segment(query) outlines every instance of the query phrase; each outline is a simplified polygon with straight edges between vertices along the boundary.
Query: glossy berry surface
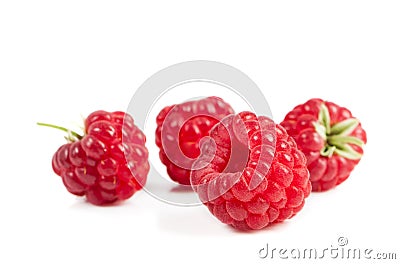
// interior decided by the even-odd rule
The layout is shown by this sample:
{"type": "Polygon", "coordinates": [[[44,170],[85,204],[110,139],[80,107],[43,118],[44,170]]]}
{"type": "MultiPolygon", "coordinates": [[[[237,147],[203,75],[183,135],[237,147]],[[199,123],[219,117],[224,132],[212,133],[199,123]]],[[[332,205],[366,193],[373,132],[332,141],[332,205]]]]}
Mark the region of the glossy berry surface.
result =
{"type": "Polygon", "coordinates": [[[311,99],[305,103],[297,106],[287,114],[284,120],[281,124],[296,141],[299,147],[306,156],[313,191],[323,191],[328,190],[340,184],[346,180],[354,168],[359,162],[363,153],[363,147],[367,140],[366,133],[359,122],[347,108],[341,107],[334,103],[317,99],[311,99]]]}
{"type": "Polygon", "coordinates": [[[190,174],[193,162],[200,154],[199,143],[201,139],[208,135],[211,128],[225,116],[233,113],[231,106],[218,97],[208,97],[200,100],[190,101],[179,104],[168,106],[161,110],[156,119],[157,124],[156,135],[156,143],[160,150],[159,154],[161,162],[166,166],[167,172],[172,180],[181,184],[190,185],[190,174]]]}
{"type": "Polygon", "coordinates": [[[82,137],[75,132],[68,138],[70,142],[60,147],[55,153],[52,160],[52,164],[54,172],[61,177],[66,188],[70,193],[80,196],[85,196],[90,203],[97,205],[107,204],[130,198],[134,193],[142,188],[146,181],[149,169],[148,156],[148,152],[145,146],[146,138],[140,129],[134,125],[134,121],[130,115],[123,112],[116,112],[96,111],[89,115],[85,121],[85,133],[82,137]]]}
{"type": "Polygon", "coordinates": [[[210,139],[201,145],[202,154],[193,166],[202,168],[192,172],[191,177],[192,188],[198,193],[200,199],[208,208],[211,213],[222,222],[241,230],[255,230],[264,228],[273,223],[280,222],[290,218],[297,214],[303,207],[305,198],[309,196],[311,189],[305,156],[298,148],[293,138],[288,135],[285,129],[268,118],[262,116],[258,117],[250,112],[243,112],[236,115],[232,115],[225,118],[210,131],[210,139]]]}

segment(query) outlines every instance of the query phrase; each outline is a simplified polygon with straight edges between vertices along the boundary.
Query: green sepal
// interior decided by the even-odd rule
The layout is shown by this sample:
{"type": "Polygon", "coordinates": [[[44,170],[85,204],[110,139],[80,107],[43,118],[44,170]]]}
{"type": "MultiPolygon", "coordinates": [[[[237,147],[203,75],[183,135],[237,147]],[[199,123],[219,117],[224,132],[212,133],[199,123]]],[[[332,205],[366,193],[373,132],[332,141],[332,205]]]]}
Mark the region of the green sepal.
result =
{"type": "Polygon", "coordinates": [[[350,135],[359,124],[359,122],[358,120],[354,118],[349,118],[351,119],[347,119],[333,125],[331,129],[331,135],[341,135],[345,136],[350,135]]]}
{"type": "Polygon", "coordinates": [[[361,158],[362,156],[362,154],[354,150],[350,145],[346,144],[345,145],[337,146],[334,152],[336,154],[348,159],[355,160],[357,160],[361,158]]]}
{"type": "Polygon", "coordinates": [[[337,145],[353,144],[362,147],[364,143],[361,139],[360,139],[356,137],[350,136],[332,135],[334,136],[329,136],[327,141],[329,145],[334,145],[339,146],[337,145]]]}
{"type": "Polygon", "coordinates": [[[331,157],[335,154],[351,160],[357,160],[361,158],[362,154],[356,151],[351,145],[363,147],[364,143],[361,139],[353,136],[348,136],[352,134],[359,124],[358,120],[354,118],[350,118],[337,123],[331,127],[330,123],[331,121],[329,110],[326,105],[322,102],[318,117],[318,122],[314,122],[314,126],[316,131],[325,141],[325,146],[321,149],[320,154],[325,157],[331,157]]]}
{"type": "Polygon", "coordinates": [[[318,118],[319,123],[323,125],[325,127],[326,135],[329,135],[331,132],[330,120],[330,116],[329,111],[325,104],[321,104],[321,107],[318,118]]]}

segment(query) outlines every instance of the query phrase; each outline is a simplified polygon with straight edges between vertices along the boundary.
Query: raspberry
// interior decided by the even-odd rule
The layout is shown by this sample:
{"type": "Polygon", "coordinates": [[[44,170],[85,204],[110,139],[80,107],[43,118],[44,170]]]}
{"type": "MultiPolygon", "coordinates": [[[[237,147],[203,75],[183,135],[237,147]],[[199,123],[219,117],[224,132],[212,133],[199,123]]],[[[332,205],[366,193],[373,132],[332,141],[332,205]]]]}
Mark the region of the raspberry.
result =
{"type": "Polygon", "coordinates": [[[361,159],[363,152],[363,146],[367,142],[366,133],[357,119],[353,117],[350,111],[333,103],[319,99],[311,99],[305,103],[297,106],[287,114],[281,125],[286,128],[288,133],[295,139],[299,147],[306,156],[313,191],[323,191],[328,190],[340,184],[348,178],[351,172],[361,159]]]}
{"type": "Polygon", "coordinates": [[[55,173],[60,176],[67,190],[71,193],[78,196],[85,196],[90,203],[97,205],[107,204],[130,198],[134,193],[142,188],[146,181],[149,169],[148,156],[148,152],[145,146],[146,138],[140,129],[134,125],[134,120],[130,115],[123,112],[116,112],[96,111],[89,115],[85,121],[85,133],[83,137],[75,132],[71,132],[64,128],[42,123],[37,124],[57,128],[69,132],[68,138],[69,143],[62,145],[55,153],[52,160],[52,166],[55,173]]]}
{"type": "Polygon", "coordinates": [[[285,129],[268,118],[263,116],[258,117],[250,112],[242,112],[237,115],[232,115],[225,118],[210,130],[210,138],[201,145],[202,156],[192,165],[203,168],[192,171],[191,176],[192,187],[198,194],[200,199],[208,208],[211,213],[222,222],[240,230],[261,229],[272,223],[280,222],[292,217],[300,211],[304,204],[305,198],[309,196],[311,189],[305,156],[297,147],[295,141],[287,133],[285,129]]]}
{"type": "Polygon", "coordinates": [[[156,135],[156,143],[160,150],[159,155],[162,163],[166,166],[168,174],[172,180],[185,185],[190,185],[190,172],[194,161],[200,154],[199,143],[201,139],[208,135],[209,130],[222,118],[233,113],[233,109],[225,102],[221,98],[215,97],[208,97],[200,100],[190,101],[179,104],[168,106],[161,110],[156,119],[157,124],[156,135]]]}

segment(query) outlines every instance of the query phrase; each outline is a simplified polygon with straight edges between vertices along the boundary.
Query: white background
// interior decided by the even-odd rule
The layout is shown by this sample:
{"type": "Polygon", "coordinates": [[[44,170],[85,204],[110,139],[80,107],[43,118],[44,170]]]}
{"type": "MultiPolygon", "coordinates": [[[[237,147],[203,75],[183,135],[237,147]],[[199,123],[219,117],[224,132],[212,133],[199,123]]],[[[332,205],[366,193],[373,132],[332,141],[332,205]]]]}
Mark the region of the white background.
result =
{"type": "MultiPolygon", "coordinates": [[[[142,1],[138,4],[128,1],[14,1],[0,2],[0,105],[1,109],[0,232],[0,263],[267,263],[273,260],[258,258],[258,251],[268,243],[271,247],[290,248],[323,248],[336,245],[338,236],[348,237],[350,248],[371,248],[384,252],[399,251],[398,203],[399,199],[398,142],[399,123],[398,97],[395,93],[400,87],[400,3],[396,1],[196,1],[142,1]],[[95,207],[67,193],[60,179],[51,170],[51,155],[64,141],[62,132],[35,126],[36,120],[71,126],[95,109],[125,110],[135,90],[149,77],[160,69],[179,62],[198,59],[219,61],[236,67],[250,76],[264,92],[276,121],[281,121],[290,108],[313,97],[320,97],[348,107],[361,121],[368,134],[368,142],[363,159],[347,181],[332,191],[310,195],[303,211],[291,220],[255,233],[239,233],[220,223],[209,214],[205,207],[177,207],[160,202],[142,191],[117,207],[95,207]]],[[[153,151],[149,158],[156,160],[158,155],[153,151]]],[[[154,142],[148,141],[149,149],[154,149],[154,142]]]]}

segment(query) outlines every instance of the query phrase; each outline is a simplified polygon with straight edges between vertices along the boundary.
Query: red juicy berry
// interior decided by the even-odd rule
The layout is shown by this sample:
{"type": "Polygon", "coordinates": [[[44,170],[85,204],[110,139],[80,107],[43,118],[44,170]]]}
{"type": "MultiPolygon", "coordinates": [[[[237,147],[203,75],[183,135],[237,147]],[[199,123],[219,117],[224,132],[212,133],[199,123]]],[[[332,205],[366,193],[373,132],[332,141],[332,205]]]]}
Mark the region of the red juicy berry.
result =
{"type": "Polygon", "coordinates": [[[190,185],[190,172],[194,161],[200,154],[199,143],[201,139],[208,135],[209,130],[222,118],[233,113],[233,109],[225,102],[221,98],[215,97],[208,97],[203,99],[194,101],[190,101],[175,105],[168,106],[161,110],[157,117],[156,143],[160,150],[159,155],[162,163],[166,166],[168,174],[172,180],[185,185],[190,185]]]}
{"type": "Polygon", "coordinates": [[[198,194],[200,199],[208,208],[212,214],[222,222],[241,230],[256,229],[261,229],[272,223],[283,221],[294,216],[303,208],[305,198],[309,196],[311,185],[304,155],[299,151],[295,142],[287,133],[285,129],[279,125],[274,124],[272,120],[263,116],[258,117],[250,112],[242,112],[235,116],[231,115],[225,118],[210,130],[210,139],[201,145],[202,154],[193,166],[202,166],[201,169],[192,171],[191,176],[192,187],[198,194]]]}
{"type": "MultiPolygon", "coordinates": [[[[90,203],[100,205],[127,199],[143,187],[146,181],[149,169],[148,156],[148,152],[145,146],[146,138],[140,129],[134,125],[134,121],[129,114],[122,112],[116,112],[96,111],[89,115],[85,121],[85,135],[81,136],[74,132],[68,138],[70,142],[60,147],[53,156],[52,163],[53,170],[57,175],[61,176],[64,184],[68,191],[79,196],[85,196],[90,203]]],[[[41,124],[48,126],[55,127],[66,131],[66,129],[46,124],[41,124]]]]}
{"type": "Polygon", "coordinates": [[[363,152],[363,146],[367,141],[366,134],[359,121],[353,117],[350,111],[333,103],[319,99],[311,99],[305,103],[297,106],[287,114],[284,120],[281,124],[296,141],[299,147],[304,153],[306,157],[313,191],[322,191],[330,189],[340,184],[347,179],[354,168],[359,162],[363,152]]]}

